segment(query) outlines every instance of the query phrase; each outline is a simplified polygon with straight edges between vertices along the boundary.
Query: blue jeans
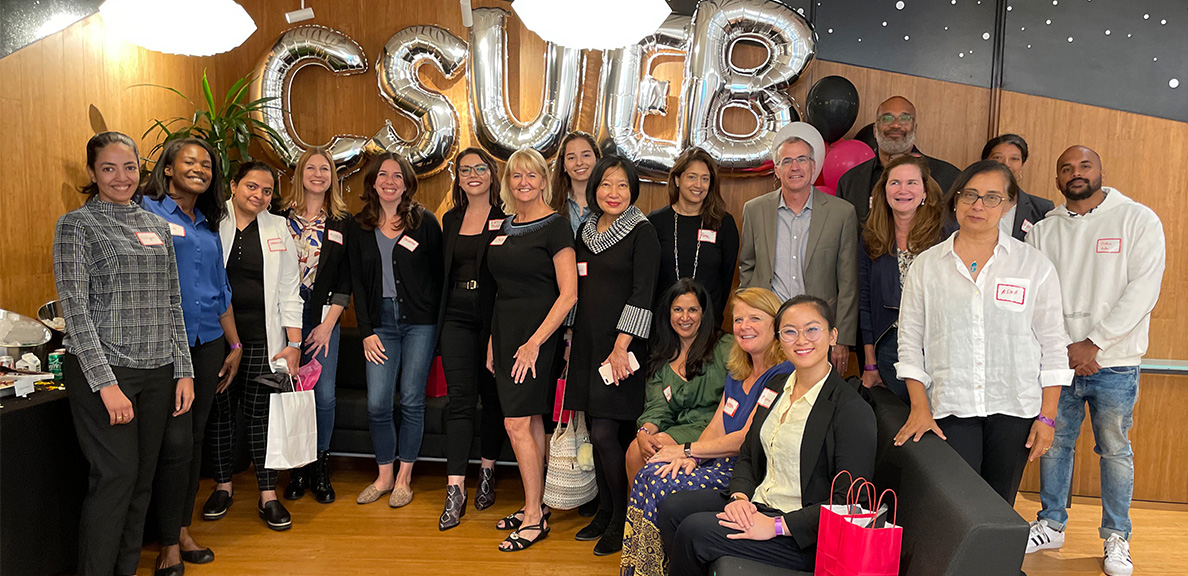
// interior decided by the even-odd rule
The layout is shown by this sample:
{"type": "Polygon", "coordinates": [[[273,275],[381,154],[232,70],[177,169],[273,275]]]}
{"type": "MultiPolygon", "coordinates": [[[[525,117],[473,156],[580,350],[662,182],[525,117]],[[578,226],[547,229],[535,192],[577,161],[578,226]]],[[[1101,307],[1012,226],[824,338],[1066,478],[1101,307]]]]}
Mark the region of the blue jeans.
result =
{"type": "Polygon", "coordinates": [[[374,331],[383,345],[387,359],[383,364],[366,363],[369,422],[374,451],[379,465],[392,464],[398,457],[401,462],[416,462],[424,432],[424,415],[427,378],[434,355],[436,326],[432,324],[403,324],[399,322],[399,310],[397,300],[385,297],[381,306],[381,317],[374,331]],[[394,401],[398,376],[400,393],[401,417],[399,437],[393,421],[394,401]]]}
{"type": "Polygon", "coordinates": [[[898,360],[898,335],[897,328],[890,328],[882,338],[875,344],[877,368],[884,385],[910,407],[911,403],[905,381],[898,379],[894,365],[898,360]]]}
{"type": "MultiPolygon", "coordinates": [[[[329,450],[335,419],[336,401],[335,386],[339,353],[340,325],[336,323],[332,331],[326,350],[318,353],[316,359],[322,367],[322,372],[314,389],[317,426],[317,451],[322,452],[329,450]]],[[[322,317],[322,306],[313,306],[308,300],[308,296],[303,289],[301,294],[306,300],[304,307],[302,337],[304,341],[315,327],[319,325],[322,317]]],[[[303,352],[302,365],[307,364],[312,357],[308,352],[303,352]]]]}
{"type": "Polygon", "coordinates": [[[1096,444],[1094,450],[1100,456],[1102,507],[1102,523],[1098,533],[1103,539],[1117,533],[1128,540],[1132,528],[1129,514],[1134,482],[1133,454],[1128,435],[1138,394],[1139,367],[1102,368],[1092,376],[1075,376],[1072,385],[1063,389],[1059,400],[1054,441],[1049,452],[1041,458],[1041,510],[1037,517],[1054,528],[1062,531],[1068,518],[1066,507],[1067,496],[1071,487],[1075,446],[1088,403],[1090,418],[1096,444]]]}

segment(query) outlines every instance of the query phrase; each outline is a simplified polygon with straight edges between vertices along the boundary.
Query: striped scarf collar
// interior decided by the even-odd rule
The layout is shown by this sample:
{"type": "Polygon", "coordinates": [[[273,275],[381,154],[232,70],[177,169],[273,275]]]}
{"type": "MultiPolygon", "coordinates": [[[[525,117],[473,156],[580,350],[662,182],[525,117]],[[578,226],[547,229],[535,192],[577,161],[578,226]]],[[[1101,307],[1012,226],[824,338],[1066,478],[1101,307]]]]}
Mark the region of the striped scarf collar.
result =
{"type": "Polygon", "coordinates": [[[597,232],[597,224],[599,217],[595,214],[586,220],[581,229],[582,239],[593,254],[598,254],[613,246],[628,235],[636,225],[648,219],[637,206],[632,205],[620,215],[605,232],[597,232]]]}

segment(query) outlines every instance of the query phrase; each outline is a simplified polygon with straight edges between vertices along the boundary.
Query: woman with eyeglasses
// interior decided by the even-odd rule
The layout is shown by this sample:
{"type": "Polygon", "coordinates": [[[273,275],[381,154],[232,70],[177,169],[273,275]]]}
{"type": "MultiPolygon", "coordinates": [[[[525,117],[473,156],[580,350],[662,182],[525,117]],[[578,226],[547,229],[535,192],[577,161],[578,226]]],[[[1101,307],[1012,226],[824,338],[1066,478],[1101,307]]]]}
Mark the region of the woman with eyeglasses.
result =
{"type": "Polygon", "coordinates": [[[475,411],[481,397],[482,412],[480,428],[480,479],[474,502],[475,510],[485,510],[496,502],[493,482],[494,466],[506,439],[502,412],[493,375],[483,368],[495,300],[495,283],[486,264],[490,241],[499,233],[506,215],[499,207],[500,185],[494,159],[481,148],[467,148],[457,155],[454,168],[456,176],[451,190],[453,207],[443,215],[444,280],[438,323],[438,345],[447,381],[448,409],[446,423],[447,488],[445,505],[439,520],[439,531],[457,527],[466,508],[465,476],[474,436],[475,411]]]}
{"type": "Polygon", "coordinates": [[[1013,504],[1026,463],[1043,455],[1052,443],[1061,387],[1072,384],[1073,371],[1069,368],[1067,346],[1071,343],[1064,326],[1059,281],[1053,264],[1038,250],[1001,232],[998,224],[1018,188],[1010,169],[996,161],[982,160],[968,167],[955,182],[949,203],[961,228],[955,235],[917,256],[908,272],[900,306],[897,375],[906,382],[911,401],[910,417],[895,437],[895,445],[918,440],[930,430],[947,441],[986,482],[1009,503],[1013,504]]]}
{"type": "Polygon", "coordinates": [[[736,556],[795,570],[813,570],[821,506],[846,499],[847,485],[832,482],[839,472],[847,471],[855,477],[873,477],[876,445],[876,425],[872,407],[836,373],[829,361],[831,345],[836,344],[838,333],[831,308],[823,299],[801,294],[784,303],[776,314],[776,331],[783,353],[796,368],[790,376],[770,382],[761,396],[726,490],[710,489],[674,493],[660,507],[660,528],[672,576],[707,575],[711,564],[723,556],[736,556]]]}

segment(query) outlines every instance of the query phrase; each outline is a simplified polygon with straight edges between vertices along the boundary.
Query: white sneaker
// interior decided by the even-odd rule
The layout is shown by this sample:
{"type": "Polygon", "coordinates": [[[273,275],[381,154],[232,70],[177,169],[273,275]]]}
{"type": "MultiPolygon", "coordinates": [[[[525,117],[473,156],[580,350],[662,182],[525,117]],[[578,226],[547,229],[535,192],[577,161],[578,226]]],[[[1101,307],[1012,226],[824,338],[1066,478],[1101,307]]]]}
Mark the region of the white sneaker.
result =
{"type": "Polygon", "coordinates": [[[1058,531],[1050,527],[1044,522],[1036,520],[1030,523],[1029,539],[1025,553],[1030,554],[1040,550],[1051,549],[1059,549],[1063,544],[1065,540],[1065,535],[1063,531],[1058,531]]]}
{"type": "Polygon", "coordinates": [[[1104,543],[1104,571],[1107,576],[1130,576],[1133,572],[1133,564],[1130,556],[1128,541],[1118,534],[1112,534],[1104,543]]]}

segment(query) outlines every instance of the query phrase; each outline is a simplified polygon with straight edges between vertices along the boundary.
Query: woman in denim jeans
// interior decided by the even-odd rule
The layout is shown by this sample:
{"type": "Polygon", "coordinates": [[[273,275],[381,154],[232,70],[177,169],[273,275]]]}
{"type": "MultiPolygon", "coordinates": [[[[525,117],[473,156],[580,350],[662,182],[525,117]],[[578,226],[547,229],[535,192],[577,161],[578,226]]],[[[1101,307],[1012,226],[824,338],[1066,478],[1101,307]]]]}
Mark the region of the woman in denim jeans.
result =
{"type": "Polygon", "coordinates": [[[367,505],[390,491],[389,506],[397,508],[412,501],[411,476],[423,436],[426,379],[433,356],[443,277],[442,230],[435,216],[414,200],[418,180],[409,160],[389,152],[374,159],[366,171],[362,196],[365,208],[350,223],[348,244],[358,327],[363,338],[368,394],[369,425],[379,470],[377,479],[360,493],[356,502],[367,505]],[[398,374],[401,411],[399,436],[392,421],[398,374]],[[394,473],[394,461],[400,459],[399,473],[394,473]]]}

